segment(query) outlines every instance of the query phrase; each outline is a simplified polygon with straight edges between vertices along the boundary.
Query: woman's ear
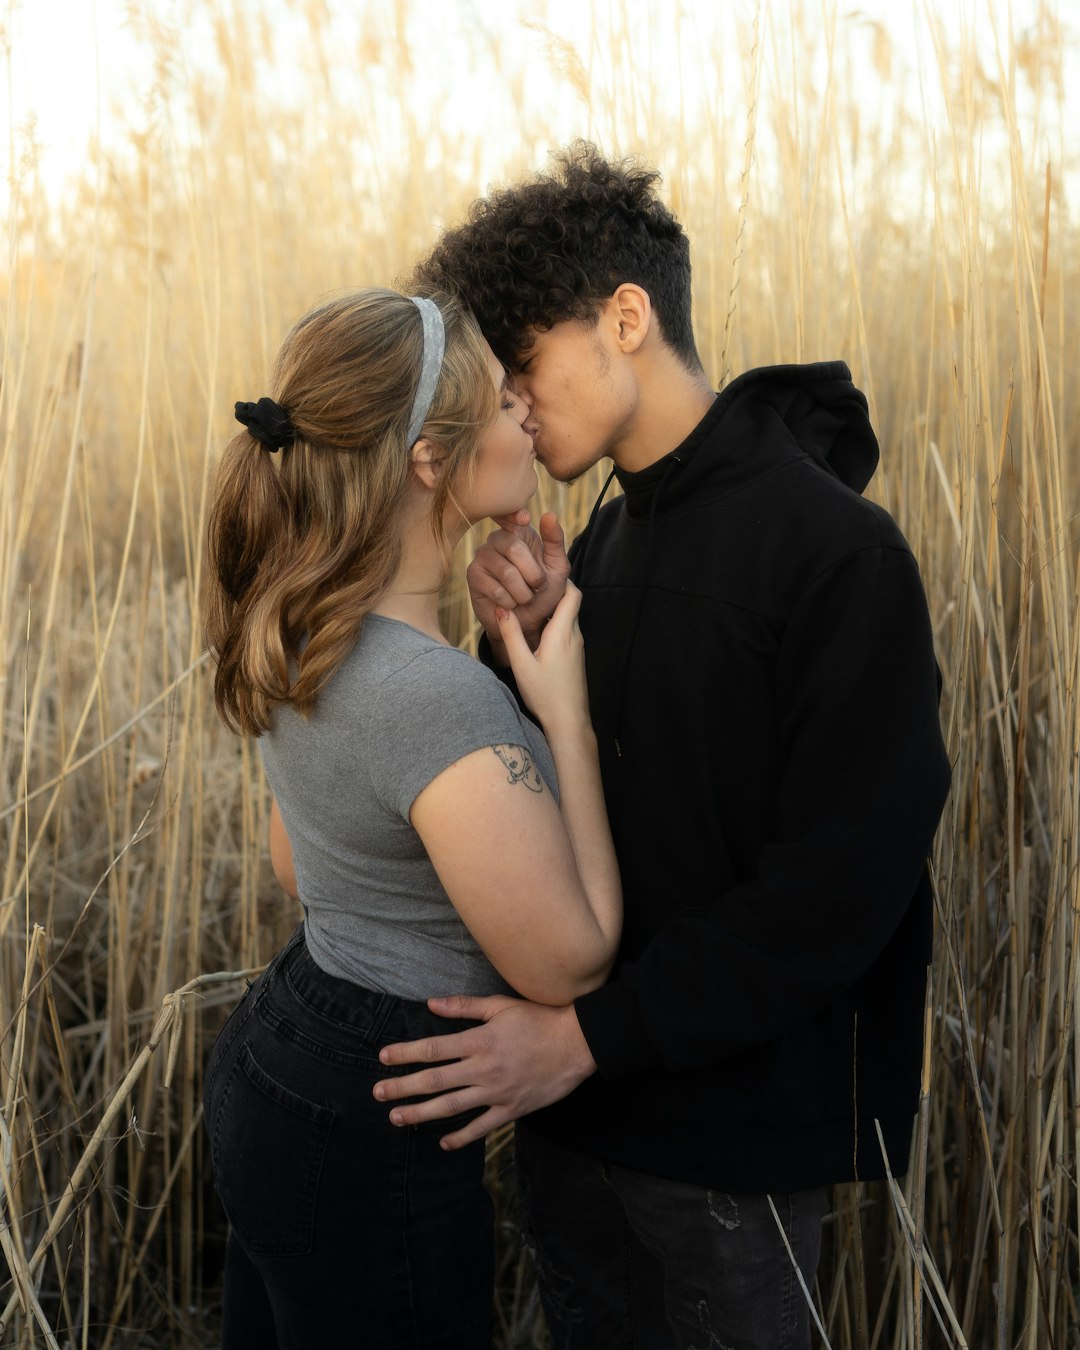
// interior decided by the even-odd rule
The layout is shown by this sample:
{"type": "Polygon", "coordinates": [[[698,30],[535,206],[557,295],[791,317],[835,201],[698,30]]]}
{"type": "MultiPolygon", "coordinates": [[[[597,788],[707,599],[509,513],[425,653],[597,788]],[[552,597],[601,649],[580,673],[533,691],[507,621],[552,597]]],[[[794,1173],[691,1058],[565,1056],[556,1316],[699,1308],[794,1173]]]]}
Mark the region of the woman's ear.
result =
{"type": "Polygon", "coordinates": [[[429,490],[434,490],[439,481],[443,459],[441,448],[425,438],[421,438],[410,449],[410,466],[418,481],[429,490]]]}

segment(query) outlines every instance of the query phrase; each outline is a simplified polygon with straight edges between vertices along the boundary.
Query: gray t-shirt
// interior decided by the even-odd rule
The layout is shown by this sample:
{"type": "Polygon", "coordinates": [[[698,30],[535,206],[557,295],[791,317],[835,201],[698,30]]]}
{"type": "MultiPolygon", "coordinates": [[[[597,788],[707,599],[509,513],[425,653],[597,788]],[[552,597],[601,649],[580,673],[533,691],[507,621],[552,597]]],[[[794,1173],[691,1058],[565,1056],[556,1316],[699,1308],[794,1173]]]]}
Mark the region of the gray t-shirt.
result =
{"type": "Polygon", "coordinates": [[[307,944],[315,962],[329,974],[412,1000],[453,993],[485,995],[507,988],[458,917],[408,817],[416,796],[447,767],[479,748],[504,744],[526,746],[550,790],[557,795],[555,768],[545,739],[494,674],[466,653],[444,645],[403,622],[370,614],[352,651],[320,694],[308,722],[287,705],[274,709],[270,728],[259,740],[264,765],[291,843],[300,897],[305,910],[307,944]]]}

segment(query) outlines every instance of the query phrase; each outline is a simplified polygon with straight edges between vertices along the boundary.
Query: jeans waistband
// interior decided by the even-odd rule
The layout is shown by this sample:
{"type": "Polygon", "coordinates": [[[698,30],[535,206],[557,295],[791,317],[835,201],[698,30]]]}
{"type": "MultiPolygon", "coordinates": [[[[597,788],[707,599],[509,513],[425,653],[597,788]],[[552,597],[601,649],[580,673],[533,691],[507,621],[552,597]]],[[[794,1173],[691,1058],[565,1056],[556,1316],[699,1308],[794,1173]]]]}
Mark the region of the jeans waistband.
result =
{"type": "Polygon", "coordinates": [[[474,1023],[441,1018],[430,1012],[426,1004],[371,989],[327,973],[313,959],[307,947],[302,924],[268,968],[264,977],[265,987],[259,991],[261,999],[274,1000],[275,990],[296,1001],[324,1024],[371,1040],[413,1039],[434,1034],[446,1034],[474,1023]]]}

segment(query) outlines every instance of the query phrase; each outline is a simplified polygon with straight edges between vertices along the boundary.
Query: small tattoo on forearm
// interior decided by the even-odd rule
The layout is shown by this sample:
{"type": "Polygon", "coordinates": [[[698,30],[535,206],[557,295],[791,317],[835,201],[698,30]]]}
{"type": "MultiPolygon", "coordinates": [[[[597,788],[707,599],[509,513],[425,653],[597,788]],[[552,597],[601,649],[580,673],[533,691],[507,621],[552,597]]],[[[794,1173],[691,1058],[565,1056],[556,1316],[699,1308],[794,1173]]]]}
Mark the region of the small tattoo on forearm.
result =
{"type": "Polygon", "coordinates": [[[531,752],[525,746],[503,745],[492,746],[494,754],[502,761],[508,772],[508,782],[512,784],[522,782],[531,791],[540,794],[543,790],[543,780],[538,769],[532,761],[531,752]]]}

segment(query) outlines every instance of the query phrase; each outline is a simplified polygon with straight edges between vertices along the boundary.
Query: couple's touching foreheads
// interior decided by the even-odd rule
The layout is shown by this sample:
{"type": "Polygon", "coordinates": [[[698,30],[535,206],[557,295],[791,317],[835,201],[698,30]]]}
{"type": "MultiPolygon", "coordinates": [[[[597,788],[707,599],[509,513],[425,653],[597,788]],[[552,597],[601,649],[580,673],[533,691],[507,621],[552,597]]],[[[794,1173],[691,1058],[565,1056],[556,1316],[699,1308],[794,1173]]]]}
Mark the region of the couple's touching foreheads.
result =
{"type": "Polygon", "coordinates": [[[661,197],[659,172],[577,142],[533,178],[490,193],[438,241],[404,288],[346,292],[299,318],[218,462],[209,524],[206,610],[218,712],[235,732],[256,738],[273,798],[269,849],[278,880],[303,906],[303,923],[231,1014],[206,1065],[204,1102],[217,1188],[229,1220],[223,1346],[481,1350],[492,1340],[493,1210],[483,1182],[485,1136],[512,1120],[523,1238],[534,1252],[543,1310],[556,1350],[807,1350],[814,1316],[809,1301],[832,1184],[905,1171],[918,1092],[932,906],[926,860],[949,786],[930,621],[917,563],[893,518],[862,496],[879,460],[866,402],[842,360],[749,369],[717,391],[694,342],[688,236],[661,197]],[[567,483],[608,458],[618,485],[571,541],[554,515],[529,513],[539,470],[567,483]],[[478,521],[493,528],[467,567],[468,589],[482,633],[477,660],[446,637],[439,604],[454,549],[478,521]]]}

